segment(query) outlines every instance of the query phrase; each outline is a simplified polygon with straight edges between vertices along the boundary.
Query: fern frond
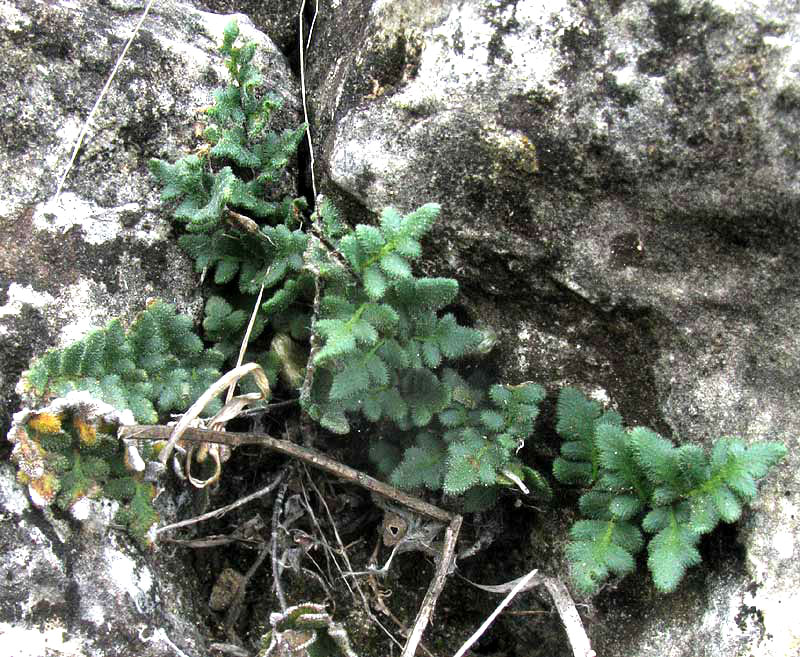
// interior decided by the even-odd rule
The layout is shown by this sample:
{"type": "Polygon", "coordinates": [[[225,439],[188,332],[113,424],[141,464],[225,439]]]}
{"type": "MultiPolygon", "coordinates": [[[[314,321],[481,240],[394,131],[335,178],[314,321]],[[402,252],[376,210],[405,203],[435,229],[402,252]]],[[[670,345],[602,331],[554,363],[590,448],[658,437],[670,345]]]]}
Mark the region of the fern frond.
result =
{"type": "Polygon", "coordinates": [[[390,480],[396,487],[410,489],[423,486],[434,491],[442,489],[442,485],[447,455],[447,451],[441,441],[429,432],[423,432],[418,435],[414,446],[406,449],[400,462],[392,472],[390,480]]]}
{"type": "Polygon", "coordinates": [[[204,350],[200,338],[193,333],[191,319],[176,314],[174,306],[156,301],[138,316],[126,334],[119,321],[114,319],[106,328],[95,331],[64,349],[49,351],[23,375],[23,383],[41,402],[72,390],[85,390],[120,409],[130,408],[138,421],[145,423],[157,422],[159,412],[163,413],[178,408],[178,400],[185,402],[184,409],[191,403],[190,397],[199,387],[208,385],[219,376],[220,354],[211,350],[204,350]]]}

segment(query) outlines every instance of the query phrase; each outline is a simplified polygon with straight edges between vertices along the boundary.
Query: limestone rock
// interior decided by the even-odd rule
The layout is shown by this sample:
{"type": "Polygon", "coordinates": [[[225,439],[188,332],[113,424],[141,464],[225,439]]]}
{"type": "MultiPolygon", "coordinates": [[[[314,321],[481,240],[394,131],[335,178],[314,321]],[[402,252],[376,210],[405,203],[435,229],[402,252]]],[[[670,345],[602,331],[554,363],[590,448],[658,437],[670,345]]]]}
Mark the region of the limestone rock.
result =
{"type": "Polygon", "coordinates": [[[0,638],[2,654],[20,657],[36,657],[46,654],[84,655],[88,657],[137,655],[163,657],[175,655],[175,646],[192,654],[200,654],[206,647],[198,629],[202,622],[196,607],[191,576],[179,558],[149,557],[135,550],[125,536],[109,531],[98,533],[77,530],[32,507],[23,488],[16,482],[13,466],[3,463],[0,467],[0,540],[5,555],[0,570],[3,584],[0,588],[0,638]]]}
{"type": "MultiPolygon", "coordinates": [[[[129,320],[144,308],[148,298],[160,297],[193,315],[200,311],[199,277],[176,244],[166,209],[145,165],[150,157],[173,159],[197,145],[198,110],[211,104],[212,91],[223,84],[226,72],[217,49],[229,17],[200,12],[183,3],[157,2],[131,47],[93,121],[57,203],[53,197],[79,131],[146,3],[121,0],[97,3],[22,1],[0,6],[0,87],[0,169],[3,173],[0,203],[0,420],[4,436],[19,401],[12,392],[22,370],[47,347],[65,345],[115,316],[129,320]]],[[[182,553],[140,553],[125,534],[101,525],[56,519],[57,512],[33,510],[9,463],[0,466],[0,538],[5,556],[0,571],[0,653],[7,655],[81,654],[87,657],[207,655],[201,632],[205,612],[194,573],[184,564],[182,553]]],[[[243,34],[259,43],[258,60],[267,73],[266,85],[286,101],[274,124],[278,129],[299,124],[299,95],[283,54],[243,16],[237,16],[243,34]]],[[[72,516],[113,517],[99,508],[77,510],[72,516]]],[[[163,504],[175,515],[175,501],[163,499],[163,504]]],[[[12,445],[4,442],[0,455],[7,456],[12,445]]]]}

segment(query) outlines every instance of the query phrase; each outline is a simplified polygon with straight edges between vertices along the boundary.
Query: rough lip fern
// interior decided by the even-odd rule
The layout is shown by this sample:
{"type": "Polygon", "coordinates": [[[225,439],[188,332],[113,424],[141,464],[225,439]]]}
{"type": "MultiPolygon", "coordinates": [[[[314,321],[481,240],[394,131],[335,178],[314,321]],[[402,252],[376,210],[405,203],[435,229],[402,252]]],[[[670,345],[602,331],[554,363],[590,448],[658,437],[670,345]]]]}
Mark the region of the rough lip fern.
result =
{"type": "Polygon", "coordinates": [[[253,346],[246,358],[260,362],[273,379],[280,370],[291,387],[303,387],[302,407],[325,428],[337,434],[348,434],[356,417],[393,427],[381,448],[372,449],[379,468],[397,485],[408,488],[423,486],[455,495],[480,487],[474,499],[491,500],[498,486],[526,485],[547,493],[545,477],[518,460],[516,453],[532,429],[544,391],[531,383],[518,387],[493,386],[489,391],[471,392],[473,406],[465,406],[467,385],[443,364],[481,350],[487,338],[483,332],[460,325],[445,309],[459,294],[455,279],[415,277],[412,263],[422,255],[422,240],[438,217],[440,206],[430,203],[404,215],[391,207],[382,211],[377,225],[347,225],[330,202],[322,202],[311,222],[320,231],[311,239],[302,215],[303,201],[286,199],[280,204],[265,203],[266,184],[277,180],[306,126],[277,135],[268,130],[269,117],[277,107],[273,99],[257,100],[261,78],[252,67],[253,44],[237,45],[238,29],[233,23],[226,28],[222,49],[231,75],[231,84],[215,94],[215,106],[208,112],[207,147],[172,164],[154,159],[149,168],[164,186],[163,199],[178,203],[173,216],[187,227],[179,242],[195,260],[198,271],[214,270],[214,282],[229,293],[212,297],[205,307],[205,337],[228,357],[235,353],[250,309],[261,286],[270,291],[250,338],[264,342],[272,328],[271,348],[253,346]],[[311,354],[308,371],[313,372],[313,385],[302,386],[309,327],[318,346],[311,354]],[[421,452],[426,454],[427,468],[416,472],[421,452]],[[316,300],[319,315],[309,312],[316,300]],[[231,295],[230,284],[239,284],[231,295]]]}
{"type": "MultiPolygon", "coordinates": [[[[387,207],[374,225],[347,225],[330,202],[323,201],[308,221],[304,199],[275,199],[271,190],[287,166],[306,128],[275,133],[269,129],[270,119],[281,103],[262,89],[262,78],[252,63],[256,45],[238,42],[239,30],[234,21],[225,28],[222,48],[231,81],[213,95],[203,147],[173,163],[155,159],[148,164],[184,233],[178,240],[201,272],[209,272],[211,294],[204,308],[203,331],[211,350],[192,331],[192,321],[160,301],[150,305],[126,330],[118,319],[62,350],[52,350],[33,363],[22,379],[23,392],[32,403],[82,389],[120,409],[130,409],[140,423],[154,423],[168,412],[185,410],[236,356],[258,294],[267,294],[251,328],[246,360],[261,363],[274,387],[280,378],[311,418],[334,434],[350,434],[354,421],[374,423],[370,455],[378,470],[396,486],[462,496],[465,510],[485,509],[494,503],[500,488],[513,487],[545,497],[552,494],[546,478],[519,458],[520,449],[532,434],[545,391],[535,383],[485,385],[466,380],[447,362],[484,352],[495,336],[460,324],[448,310],[460,288],[453,278],[416,277],[412,264],[422,256],[422,241],[440,215],[439,205],[429,203],[407,214],[387,207]]],[[[659,590],[673,591],[688,567],[699,562],[698,540],[721,522],[734,522],[756,494],[756,483],[786,452],[781,443],[761,442],[747,446],[732,437],[718,440],[709,454],[693,444],[679,447],[645,427],[625,428],[619,415],[604,410],[574,389],[565,388],[559,396],[557,432],[565,439],[552,471],[559,482],[585,487],[579,503],[584,518],[573,525],[567,553],[576,587],[586,593],[595,592],[609,576],[630,573],[649,533],[648,565],[659,590]]],[[[105,461],[78,429],[66,434],[57,420],[33,416],[28,465],[55,464],[32,480],[53,499],[67,505],[85,490],[112,492],[125,503],[124,518],[139,538],[154,518],[148,492],[137,477],[125,474],[109,450],[105,461]]]]}
{"type": "Polygon", "coordinates": [[[584,593],[594,593],[610,575],[626,575],[635,569],[634,557],[645,545],[644,533],[653,535],[647,544],[647,564],[656,587],[663,592],[674,592],[689,567],[701,562],[697,545],[702,535],[713,531],[720,522],[732,523],[739,519],[744,505],[753,501],[757,494],[756,482],[786,454],[786,448],[781,443],[766,441],[746,445],[740,440],[728,437],[717,439],[709,454],[698,445],[675,446],[671,441],[644,427],[625,428],[618,413],[604,411],[599,403],[589,400],[574,388],[563,388],[557,406],[557,431],[565,441],[552,469],[559,482],[583,486],[586,490],[578,501],[584,518],[573,525],[566,551],[576,587],[584,593]]]}

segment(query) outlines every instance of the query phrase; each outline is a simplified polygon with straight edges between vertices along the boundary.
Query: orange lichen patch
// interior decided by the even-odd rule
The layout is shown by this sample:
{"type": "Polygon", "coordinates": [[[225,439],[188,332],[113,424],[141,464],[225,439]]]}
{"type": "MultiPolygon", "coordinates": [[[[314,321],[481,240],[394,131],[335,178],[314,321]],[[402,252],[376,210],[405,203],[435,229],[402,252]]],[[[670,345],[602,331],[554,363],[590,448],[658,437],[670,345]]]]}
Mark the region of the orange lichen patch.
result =
{"type": "Polygon", "coordinates": [[[73,423],[74,426],[78,433],[81,444],[90,447],[94,445],[97,441],[97,428],[92,424],[80,418],[76,418],[73,423]]]}
{"type": "Polygon", "coordinates": [[[37,414],[28,422],[28,426],[40,433],[45,434],[51,434],[60,432],[62,428],[61,419],[58,415],[46,412],[37,414]]]}
{"type": "Polygon", "coordinates": [[[55,475],[47,473],[42,476],[29,482],[29,492],[31,496],[31,500],[38,506],[42,507],[51,504],[59,490],[59,482],[55,475]]]}
{"type": "Polygon", "coordinates": [[[162,449],[167,445],[167,441],[162,440],[154,442],[150,445],[153,451],[154,458],[158,457],[162,449]]]}
{"type": "Polygon", "coordinates": [[[41,476],[44,471],[44,451],[37,441],[33,439],[23,427],[16,426],[9,438],[14,445],[12,453],[12,460],[17,464],[19,471],[31,478],[36,478],[41,476]]]}

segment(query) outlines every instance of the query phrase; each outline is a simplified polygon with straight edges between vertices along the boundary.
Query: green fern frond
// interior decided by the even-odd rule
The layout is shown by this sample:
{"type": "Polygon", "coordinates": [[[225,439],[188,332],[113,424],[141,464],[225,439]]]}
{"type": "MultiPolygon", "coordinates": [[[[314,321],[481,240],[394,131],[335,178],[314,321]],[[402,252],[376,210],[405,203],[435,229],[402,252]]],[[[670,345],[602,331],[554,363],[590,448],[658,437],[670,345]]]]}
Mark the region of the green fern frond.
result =
{"type": "Polygon", "coordinates": [[[628,522],[612,519],[610,520],[582,520],[575,523],[570,532],[571,541],[566,548],[566,554],[570,564],[573,582],[582,593],[589,594],[596,592],[608,576],[612,574],[623,576],[635,570],[634,554],[641,550],[643,542],[640,532],[636,526],[628,522]]]}
{"type": "Polygon", "coordinates": [[[652,430],[642,427],[627,429],[621,426],[618,416],[609,414],[571,389],[565,389],[558,403],[559,431],[566,440],[562,447],[562,457],[554,462],[554,474],[559,481],[592,486],[579,500],[580,511],[589,520],[577,522],[573,530],[573,541],[567,549],[575,583],[582,592],[593,593],[610,574],[624,574],[632,563],[617,547],[635,553],[631,546],[617,545],[612,528],[640,525],[647,532],[655,535],[648,544],[648,565],[657,589],[666,592],[675,590],[688,568],[700,562],[700,555],[696,547],[701,535],[712,531],[721,521],[733,522],[739,519],[744,505],[756,496],[756,479],[763,477],[785,454],[785,448],[778,443],[763,442],[747,447],[739,440],[728,438],[717,440],[709,456],[700,446],[688,445],[678,447],[652,430]]]}
{"type": "Polygon", "coordinates": [[[392,472],[390,480],[395,486],[408,489],[417,488],[423,486],[433,491],[440,490],[442,486],[447,455],[447,451],[441,440],[428,432],[423,432],[418,435],[414,446],[405,450],[402,459],[392,472]]]}
{"type": "Polygon", "coordinates": [[[88,390],[100,399],[121,409],[130,407],[138,421],[145,423],[157,422],[157,413],[187,407],[200,392],[218,377],[222,355],[216,351],[203,349],[202,341],[193,333],[191,319],[177,314],[173,306],[156,301],[135,319],[128,332],[124,333],[119,320],[112,320],[105,329],[97,330],[62,350],[52,350],[33,363],[30,370],[23,374],[23,385],[41,402],[65,394],[71,390],[88,390]]]}
{"type": "Polygon", "coordinates": [[[603,414],[601,404],[588,400],[579,391],[566,386],[560,392],[556,410],[557,420],[556,430],[566,441],[562,446],[562,456],[557,459],[554,465],[554,476],[563,483],[575,483],[590,484],[597,480],[599,473],[599,455],[595,446],[595,430],[599,424],[609,423],[613,424],[618,423],[618,417],[614,414],[603,414]]]}

